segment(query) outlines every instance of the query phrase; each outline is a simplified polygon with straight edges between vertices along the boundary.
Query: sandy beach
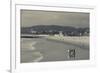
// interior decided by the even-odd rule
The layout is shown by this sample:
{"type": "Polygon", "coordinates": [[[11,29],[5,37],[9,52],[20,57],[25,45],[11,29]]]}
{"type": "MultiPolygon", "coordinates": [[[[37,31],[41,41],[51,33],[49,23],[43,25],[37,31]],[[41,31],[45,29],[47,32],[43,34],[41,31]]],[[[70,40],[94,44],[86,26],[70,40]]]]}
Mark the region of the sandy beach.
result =
{"type": "Polygon", "coordinates": [[[89,37],[62,37],[64,38],[60,37],[48,36],[49,37],[39,38],[21,38],[21,63],[25,63],[36,62],[46,62],[50,61],[48,62],[53,61],[62,61],[77,60],[88,60],[89,58],[89,37]],[[76,54],[75,58],[69,58],[69,55],[68,50],[70,50],[71,49],[75,49],[76,53],[76,54]]]}

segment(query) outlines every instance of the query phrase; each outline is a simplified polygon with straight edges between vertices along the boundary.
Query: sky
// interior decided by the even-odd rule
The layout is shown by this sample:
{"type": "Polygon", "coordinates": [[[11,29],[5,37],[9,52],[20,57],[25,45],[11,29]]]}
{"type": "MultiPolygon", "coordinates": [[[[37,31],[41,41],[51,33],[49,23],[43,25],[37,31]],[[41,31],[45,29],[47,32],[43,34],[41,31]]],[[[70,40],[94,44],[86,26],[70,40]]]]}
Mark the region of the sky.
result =
{"type": "Polygon", "coordinates": [[[75,12],[62,12],[50,11],[46,11],[32,10],[21,10],[20,15],[21,13],[21,27],[30,27],[36,25],[57,25],[68,26],[72,26],[78,28],[79,28],[82,27],[80,28],[89,27],[89,13],[75,12]]]}

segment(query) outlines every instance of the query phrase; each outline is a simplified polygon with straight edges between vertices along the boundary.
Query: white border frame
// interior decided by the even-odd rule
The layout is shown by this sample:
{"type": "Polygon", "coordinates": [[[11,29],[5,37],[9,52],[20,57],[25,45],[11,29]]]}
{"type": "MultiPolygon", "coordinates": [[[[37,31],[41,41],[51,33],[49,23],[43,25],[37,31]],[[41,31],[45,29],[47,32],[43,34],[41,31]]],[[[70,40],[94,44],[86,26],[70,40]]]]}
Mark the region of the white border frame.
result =
{"type": "Polygon", "coordinates": [[[59,69],[74,68],[73,67],[75,68],[84,67],[94,66],[95,64],[95,44],[96,46],[95,41],[95,8],[90,6],[86,6],[85,8],[85,6],[71,5],[63,5],[63,6],[59,4],[57,5],[49,5],[51,4],[47,5],[43,4],[42,5],[32,4],[18,4],[12,3],[11,16],[11,72],[14,73],[12,72],[29,71],[34,71],[32,72],[36,71],[40,70],[40,71],[44,70],[59,69]],[[20,28],[19,30],[20,26],[20,9],[34,10],[38,10],[53,11],[63,11],[67,12],[65,11],[69,12],[67,11],[72,12],[86,12],[90,13],[90,60],[85,60],[71,61],[67,61],[51,62],[46,62],[36,63],[32,63],[20,64],[20,42],[19,44],[20,40],[20,28]]]}

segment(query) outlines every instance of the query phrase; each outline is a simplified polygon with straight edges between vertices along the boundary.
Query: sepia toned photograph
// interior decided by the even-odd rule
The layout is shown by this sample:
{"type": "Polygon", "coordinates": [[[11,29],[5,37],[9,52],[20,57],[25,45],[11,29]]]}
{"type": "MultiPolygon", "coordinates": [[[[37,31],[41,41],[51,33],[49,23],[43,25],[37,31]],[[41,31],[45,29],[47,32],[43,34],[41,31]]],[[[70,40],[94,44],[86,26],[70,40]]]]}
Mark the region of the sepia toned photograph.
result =
{"type": "Polygon", "coordinates": [[[89,22],[90,18],[90,14],[85,12],[76,12],[58,11],[52,11],[34,10],[29,10],[21,9],[20,12],[20,47],[20,62],[23,63],[27,63],[44,62],[62,61],[70,61],[89,60],[90,58],[90,50],[89,45],[90,45],[89,41],[90,33],[90,27],[89,22]]]}

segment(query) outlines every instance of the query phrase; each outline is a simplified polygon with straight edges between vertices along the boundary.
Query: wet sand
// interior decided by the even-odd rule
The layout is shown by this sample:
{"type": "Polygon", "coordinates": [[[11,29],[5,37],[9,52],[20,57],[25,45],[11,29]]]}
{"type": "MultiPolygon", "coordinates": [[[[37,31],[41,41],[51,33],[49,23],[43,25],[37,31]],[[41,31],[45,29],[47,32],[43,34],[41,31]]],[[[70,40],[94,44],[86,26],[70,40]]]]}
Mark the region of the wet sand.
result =
{"type": "Polygon", "coordinates": [[[56,61],[62,61],[77,60],[88,60],[89,58],[89,45],[85,47],[87,49],[84,49],[84,47],[75,45],[73,44],[60,42],[52,40],[50,40],[43,38],[21,38],[21,63],[37,62],[41,62],[56,61]],[[71,49],[75,49],[76,53],[75,58],[69,58],[69,55],[68,50],[71,49]]]}

